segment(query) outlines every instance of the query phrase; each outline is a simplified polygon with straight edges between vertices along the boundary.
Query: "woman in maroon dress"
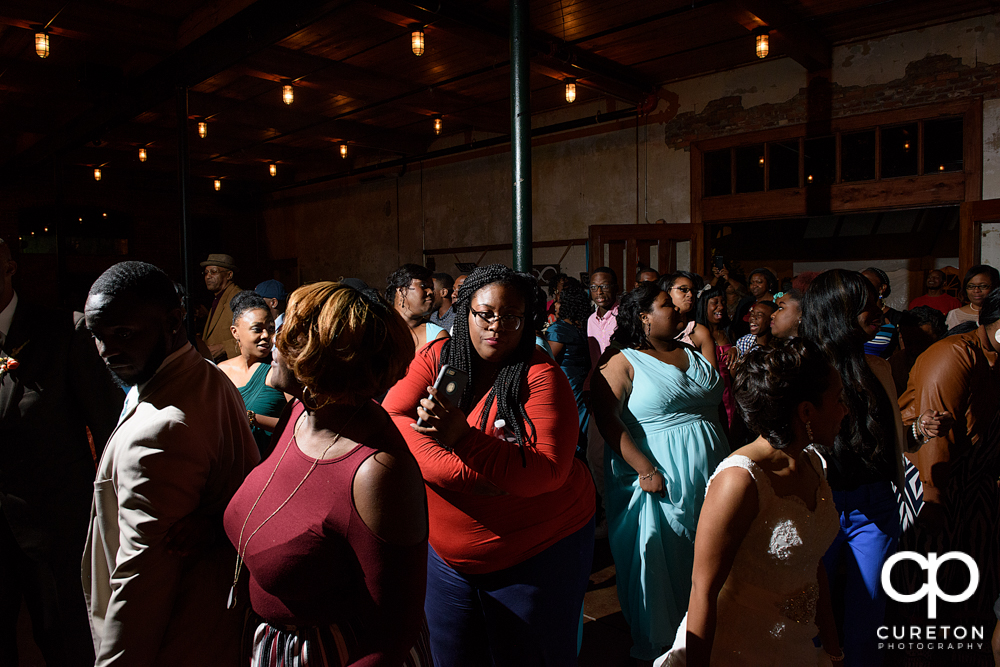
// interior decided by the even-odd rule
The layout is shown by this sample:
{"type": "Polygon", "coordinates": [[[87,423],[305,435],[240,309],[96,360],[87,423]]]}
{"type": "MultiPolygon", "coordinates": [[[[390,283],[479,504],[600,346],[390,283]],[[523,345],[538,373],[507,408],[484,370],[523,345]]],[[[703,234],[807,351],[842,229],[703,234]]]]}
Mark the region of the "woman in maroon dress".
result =
{"type": "Polygon", "coordinates": [[[403,665],[430,665],[422,612],[426,578],[427,508],[420,470],[387,414],[373,399],[402,377],[415,351],[405,322],[374,293],[361,292],[343,284],[324,282],[300,288],[290,296],[284,324],[273,353],[273,386],[296,397],[275,430],[280,434],[270,457],[250,473],[225,512],[225,528],[238,553],[233,595],[239,596],[239,579],[249,580],[249,600],[257,617],[248,629],[247,649],[252,649],[251,665],[399,667],[403,665]],[[240,576],[244,564],[250,576],[240,576]]]}

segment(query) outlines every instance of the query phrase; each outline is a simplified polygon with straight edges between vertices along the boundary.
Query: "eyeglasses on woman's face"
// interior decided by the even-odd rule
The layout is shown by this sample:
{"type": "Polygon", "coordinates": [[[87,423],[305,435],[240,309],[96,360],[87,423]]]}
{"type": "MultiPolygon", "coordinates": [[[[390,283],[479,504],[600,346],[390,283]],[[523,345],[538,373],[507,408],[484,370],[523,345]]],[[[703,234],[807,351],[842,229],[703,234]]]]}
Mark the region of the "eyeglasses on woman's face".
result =
{"type": "Polygon", "coordinates": [[[974,291],[987,292],[991,291],[992,287],[991,283],[970,283],[966,285],[966,290],[971,292],[974,291]]]}
{"type": "Polygon", "coordinates": [[[494,322],[499,322],[499,329],[502,331],[515,331],[519,329],[525,317],[511,314],[500,315],[496,314],[491,311],[477,311],[470,308],[470,312],[474,316],[474,320],[479,328],[488,329],[494,322]]]}
{"type": "Polygon", "coordinates": [[[670,289],[676,290],[684,294],[688,294],[693,292],[692,288],[687,286],[675,286],[670,289]]]}

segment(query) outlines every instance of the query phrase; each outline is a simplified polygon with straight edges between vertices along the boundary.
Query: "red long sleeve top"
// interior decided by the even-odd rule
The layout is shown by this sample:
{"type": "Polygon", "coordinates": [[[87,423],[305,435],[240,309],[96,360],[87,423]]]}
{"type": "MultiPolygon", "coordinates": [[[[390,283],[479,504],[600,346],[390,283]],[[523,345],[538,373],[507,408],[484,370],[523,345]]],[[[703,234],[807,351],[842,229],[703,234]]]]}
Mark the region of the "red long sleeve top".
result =
{"type": "Polygon", "coordinates": [[[436,378],[443,340],[431,343],[418,351],[405,377],[390,390],[383,403],[419,463],[427,488],[430,526],[429,543],[446,562],[460,572],[472,574],[494,572],[520,563],[583,527],[595,513],[594,485],[585,464],[574,456],[579,428],[576,402],[565,375],[547,355],[536,350],[520,395],[536,432],[535,440],[524,447],[526,466],[510,431],[496,428],[496,403],[490,408],[488,434],[478,429],[486,397],[482,398],[467,417],[472,429],[449,453],[433,439],[416,433],[408,426],[416,421],[416,407],[436,378]]]}

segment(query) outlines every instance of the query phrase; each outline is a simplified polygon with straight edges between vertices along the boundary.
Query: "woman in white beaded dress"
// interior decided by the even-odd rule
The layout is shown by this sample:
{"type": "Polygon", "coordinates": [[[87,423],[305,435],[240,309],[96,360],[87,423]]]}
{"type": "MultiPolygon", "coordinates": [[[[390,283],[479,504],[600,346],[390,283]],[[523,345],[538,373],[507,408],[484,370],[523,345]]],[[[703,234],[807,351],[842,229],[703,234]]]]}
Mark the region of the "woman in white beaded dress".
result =
{"type": "Polygon", "coordinates": [[[762,435],[721,462],[712,478],[699,519],[688,614],[678,633],[673,649],[656,661],[655,666],[701,666],[810,665],[838,663],[842,658],[821,558],[837,534],[840,519],[826,481],[823,461],[811,444],[832,445],[846,412],[841,378],[814,343],[798,338],[778,343],[776,348],[761,348],[748,353],[733,382],[737,403],[751,429],[762,435]],[[812,638],[819,634],[824,649],[815,649],[812,638]]]}

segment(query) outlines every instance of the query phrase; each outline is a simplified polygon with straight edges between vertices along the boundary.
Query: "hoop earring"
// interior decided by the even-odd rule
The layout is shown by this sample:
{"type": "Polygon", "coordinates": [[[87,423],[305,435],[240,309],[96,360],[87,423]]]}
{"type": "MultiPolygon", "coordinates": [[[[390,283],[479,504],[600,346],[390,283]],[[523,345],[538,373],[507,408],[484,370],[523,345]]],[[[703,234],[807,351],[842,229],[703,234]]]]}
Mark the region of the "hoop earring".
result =
{"type": "Polygon", "coordinates": [[[810,442],[814,442],[814,436],[811,427],[811,422],[807,421],[805,424],[806,433],[808,438],[810,442]]]}

